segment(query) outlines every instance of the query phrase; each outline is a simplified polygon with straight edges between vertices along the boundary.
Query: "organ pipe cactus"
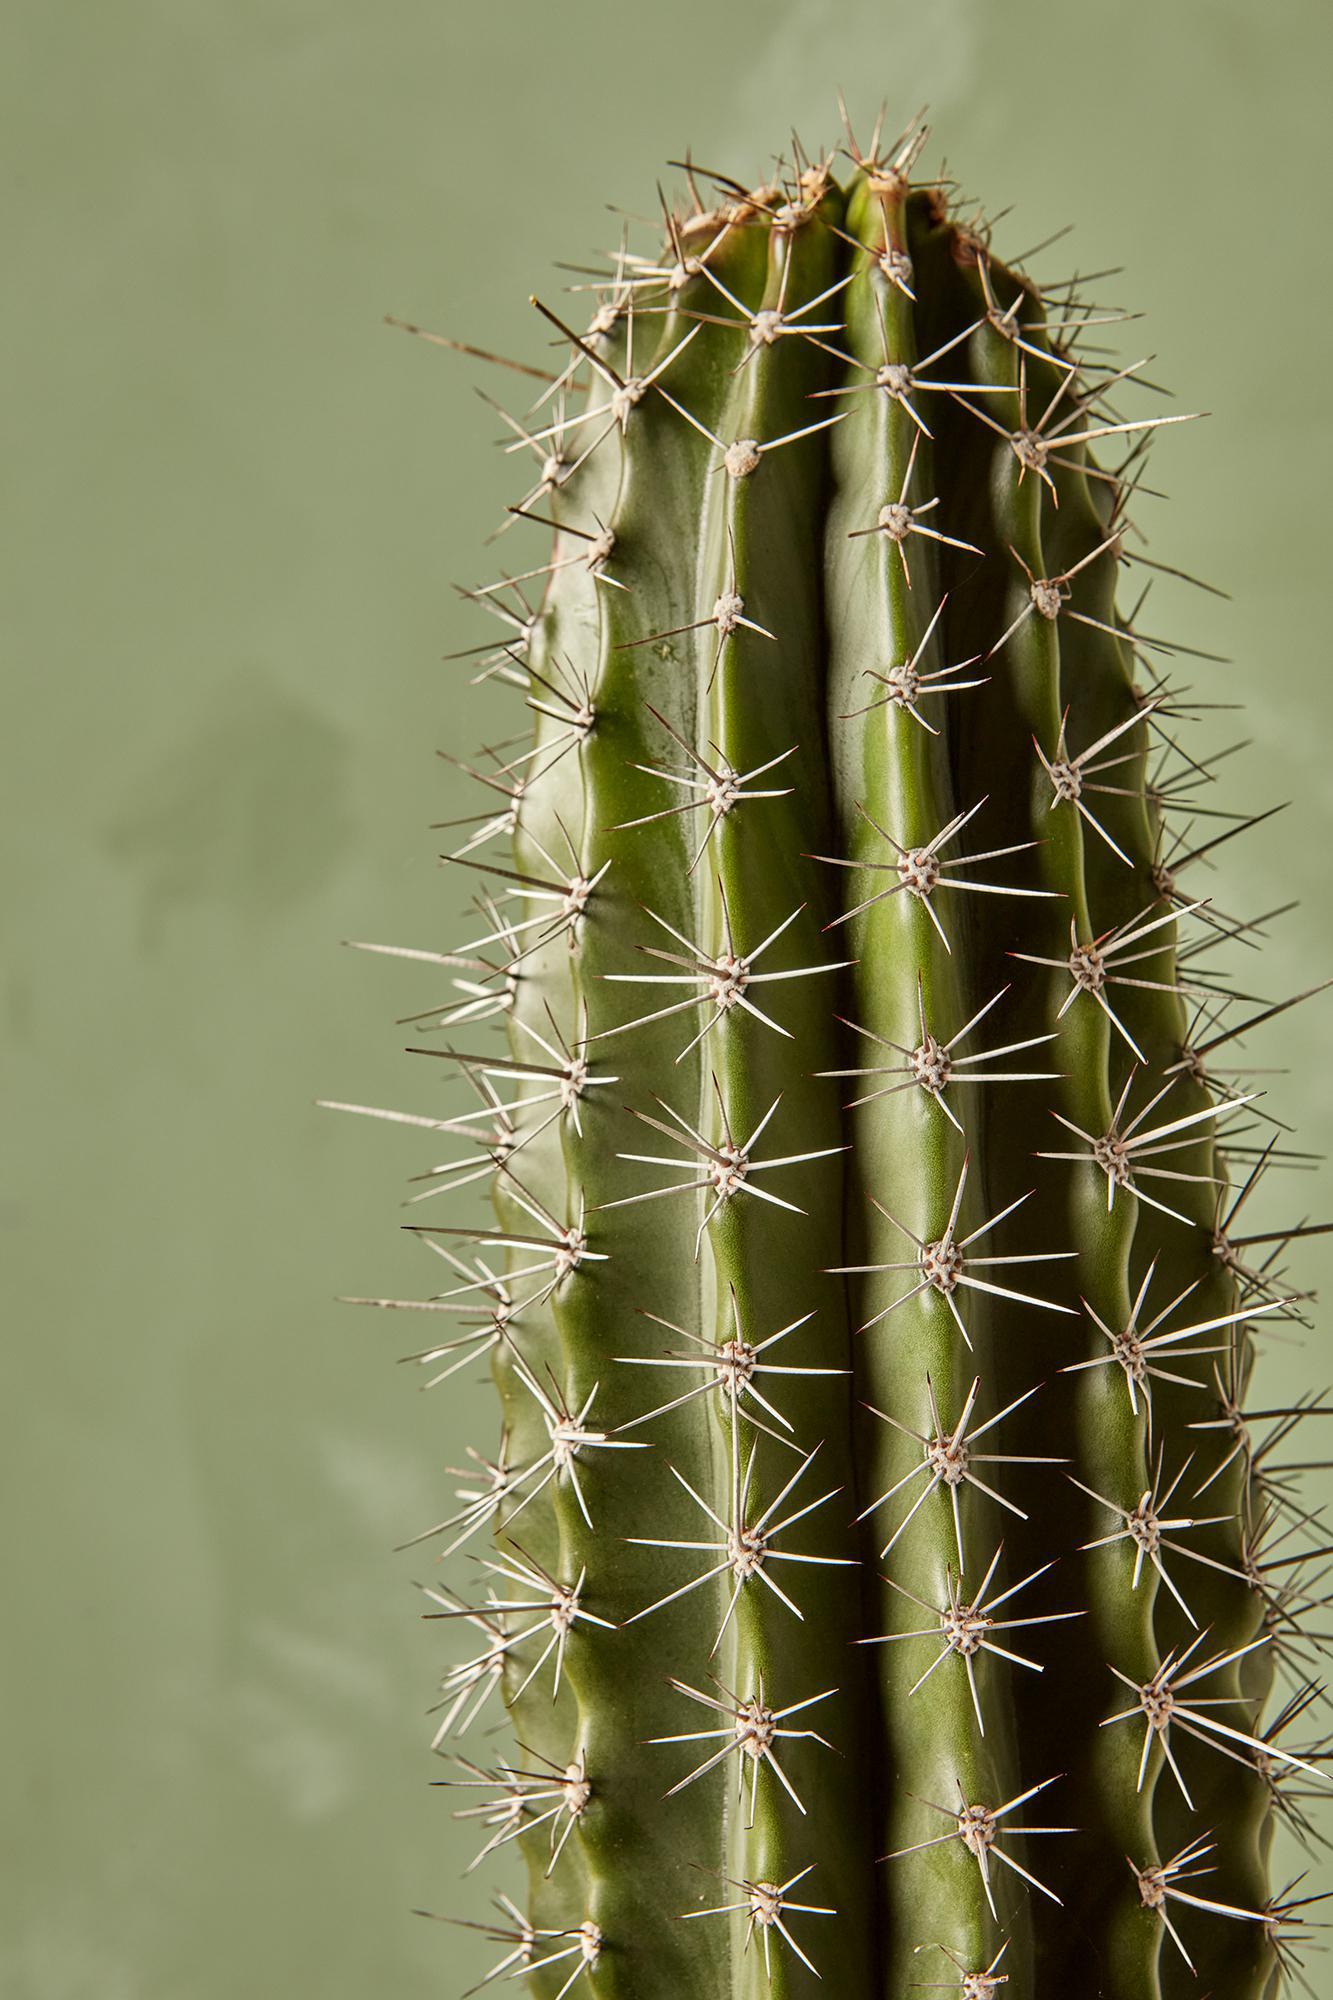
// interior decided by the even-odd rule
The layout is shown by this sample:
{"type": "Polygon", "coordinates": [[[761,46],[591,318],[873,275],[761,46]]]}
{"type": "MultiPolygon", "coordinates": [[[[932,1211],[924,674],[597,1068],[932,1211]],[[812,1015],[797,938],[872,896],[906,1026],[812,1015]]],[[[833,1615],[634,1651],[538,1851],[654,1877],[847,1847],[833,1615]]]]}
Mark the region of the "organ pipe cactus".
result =
{"type": "Polygon", "coordinates": [[[753,189],[689,167],[659,246],[615,257],[594,307],[534,302],[559,346],[506,435],[529,486],[512,513],[543,523],[554,544],[467,595],[504,628],[473,665],[510,686],[533,731],[473,760],[479,805],[447,859],[475,903],[455,941],[404,955],[448,971],[453,991],[416,1014],[418,1054],[464,1097],[407,1121],[450,1137],[408,1225],[437,1259],[429,1298],[369,1302],[441,1316],[418,1360],[433,1383],[488,1361],[502,1414],[433,1539],[460,1564],[423,1587],[447,1650],[433,1744],[483,1854],[523,1853],[530,1899],[464,1913],[493,1937],[495,1980],[527,1976],[536,1995],[698,2000],[813,1993],[1080,1996],[1276,1995],[1317,1923],[1305,1890],[1274,1888],[1267,1853],[1280,1820],[1301,1831],[1325,1780],[1309,1612],[1326,1551],[1281,1462],[1281,1441],[1314,1404],[1263,1410],[1249,1388],[1256,1341],[1307,1312],[1281,1267],[1292,1229],[1263,1233],[1245,1202],[1284,1151],[1255,1091],[1227,1067],[1236,1043],[1280,1006],[1227,978],[1224,947],[1257,933],[1210,902],[1199,862],[1245,823],[1211,760],[1177,746],[1191,698],[1138,607],[1156,568],[1130,518],[1152,436],[1184,415],[1128,415],[1137,376],[1093,345],[1104,316],[1070,284],[1042,292],[916,170],[923,129],[791,163],[753,189]],[[447,1197],[489,1177],[493,1215],[447,1197]],[[505,1709],[518,1747],[498,1747],[487,1720],[505,1709]]]}

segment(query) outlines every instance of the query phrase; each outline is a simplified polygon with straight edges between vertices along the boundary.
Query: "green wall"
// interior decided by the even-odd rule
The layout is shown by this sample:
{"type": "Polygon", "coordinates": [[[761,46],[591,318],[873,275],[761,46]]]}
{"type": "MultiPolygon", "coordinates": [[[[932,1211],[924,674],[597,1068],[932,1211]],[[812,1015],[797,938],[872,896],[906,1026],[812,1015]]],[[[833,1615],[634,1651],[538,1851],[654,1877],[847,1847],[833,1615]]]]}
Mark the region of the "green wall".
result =
{"type": "MultiPolygon", "coordinates": [[[[479,576],[507,488],[474,367],[383,328],[386,309],[541,358],[526,293],[616,238],[610,202],[649,212],[659,163],[688,144],[703,161],[749,174],[797,127],[812,144],[833,135],[839,81],[863,123],[882,89],[897,120],[924,102],[962,183],[1016,212],[999,241],[1015,249],[1079,220],[1044,268],[1128,266],[1106,289],[1149,316],[1122,336],[1212,421],[1162,438],[1153,468],[1175,503],[1150,515],[1156,554],[1228,584],[1233,605],[1162,587],[1153,621],[1240,662],[1192,675],[1211,701],[1248,701],[1247,797],[1297,801],[1219,869],[1218,900],[1252,910],[1300,897],[1254,977],[1274,994],[1333,972],[1329,678],[1328,115],[1333,15],[1319,0],[1062,0],[821,0],[464,6],[413,0],[11,0],[2,34],[4,435],[5,1177],[0,1199],[6,1281],[3,1701],[6,1849],[0,1860],[0,1992],[14,2000],[360,2000],[456,1994],[489,1961],[469,1937],[412,1918],[412,1906],[477,1912],[445,1794],[430,1791],[424,1710],[444,1647],[412,1594],[432,1555],[389,1548],[443,1512],[444,1467],[491,1427],[483,1386],[431,1399],[395,1363],[402,1323],[336,1306],[334,1294],[419,1286],[421,1259],[395,1234],[400,1178],[423,1162],[409,1140],[314,1110],[318,1094],[407,1103],[419,1087],[393,1021],[436,997],[432,979],[338,950],[344,935],[444,943],[456,892],[434,867],[430,823],[461,809],[435,747],[463,747],[498,719],[439,655],[478,636],[449,584],[479,576]]],[[[1274,1038],[1272,1102],[1320,1146],[1333,1135],[1327,1011],[1313,1006],[1274,1038]]],[[[1273,1347],[1266,1380],[1274,1395],[1330,1372],[1318,1344],[1273,1347]]],[[[1299,1183],[1290,1207],[1328,1205],[1315,1182],[1299,1183]]],[[[1301,1267],[1317,1283],[1331,1256],[1316,1242],[1301,1267]]]]}

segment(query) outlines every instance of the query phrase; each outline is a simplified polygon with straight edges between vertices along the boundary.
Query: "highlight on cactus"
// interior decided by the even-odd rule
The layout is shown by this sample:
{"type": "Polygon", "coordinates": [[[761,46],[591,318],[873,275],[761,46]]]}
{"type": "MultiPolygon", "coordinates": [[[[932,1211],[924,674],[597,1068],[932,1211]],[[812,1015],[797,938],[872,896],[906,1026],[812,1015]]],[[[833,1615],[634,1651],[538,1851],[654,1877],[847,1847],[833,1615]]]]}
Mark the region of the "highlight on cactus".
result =
{"type": "Polygon", "coordinates": [[[434,1910],[491,1940],[490,1982],[625,2000],[736,2000],[824,1991],[863,2000],[911,1996],[1255,2000],[1301,1987],[1322,1927],[1317,1883],[1272,1861],[1278,1831],[1315,1846],[1333,1763],[1320,1673],[1327,1534],[1299,1486],[1305,1427],[1330,1412],[1316,1393],[1278,1409],[1251,1380],[1264,1340],[1298,1338],[1311,1310],[1287,1250],[1321,1225],[1264,1218],[1278,1170],[1306,1163],[1264,1101],[1250,1038],[1297,1000],[1263,992],[1263,918],[1218,908],[1211,857],[1253,822],[1224,752],[1191,751],[1187,727],[1208,696],[1206,655],[1157,631],[1143,600],[1163,569],[1138,521],[1157,432],[1188,421],[1105,346],[1116,312],[1077,278],[1038,285],[920,164],[922,123],[897,140],[790,154],[757,186],[686,163],[657,231],[537,309],[544,365],[520,363],[522,413],[498,410],[520,495],[503,524],[540,523],[535,549],[464,594],[492,631],[464,657],[474,677],[513,689],[515,729],[465,764],[477,810],[450,826],[449,877],[473,906],[456,933],[370,945],[445,985],[410,996],[424,1107],[344,1106],[432,1133],[409,1227],[430,1259],[423,1297],[361,1302],[440,1317],[414,1357],[430,1387],[490,1368],[500,1411],[421,1543],[451,1561],[421,1584],[444,1654],[430,1734],[447,1798],[502,1887],[434,1910]]]}

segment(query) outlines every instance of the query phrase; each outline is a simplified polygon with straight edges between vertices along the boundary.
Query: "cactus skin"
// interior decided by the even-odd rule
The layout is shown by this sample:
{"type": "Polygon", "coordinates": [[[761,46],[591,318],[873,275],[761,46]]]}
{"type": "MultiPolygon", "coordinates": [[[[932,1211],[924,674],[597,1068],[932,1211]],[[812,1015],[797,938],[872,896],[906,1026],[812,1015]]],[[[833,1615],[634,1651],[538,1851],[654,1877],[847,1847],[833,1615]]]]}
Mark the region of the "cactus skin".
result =
{"type": "Polygon", "coordinates": [[[527,511],[557,523],[552,557],[527,583],[484,592],[513,635],[485,664],[527,696],[535,742],[479,762],[489,817],[455,855],[482,883],[463,999],[423,1015],[424,1042],[481,1100],[458,1129],[495,1159],[494,1222],[413,1223],[448,1259],[432,1373],[488,1352],[503,1406],[502,1472],[443,1537],[496,1533],[479,1582],[431,1586],[429,1609],[468,1634],[442,1686],[445,1722],[468,1724],[488,1687],[507,1704],[521,1750],[497,1754],[480,1730],[436,1739],[487,1843],[518,1839],[532,1880],[529,1913],[496,1920],[497,1979],[527,1970],[535,1994],[714,2000],[790,1995],[944,1993],[1254,2000],[1283,1991],[1305,1923],[1271,1896],[1265,1860],[1276,1817],[1321,1780],[1318,1745],[1296,1767],[1252,1746],[1277,1673],[1304,1685],[1301,1569],[1315,1541],[1219,1398],[1242,1403],[1264,1317],[1301,1314],[1264,1259],[1227,1243],[1225,1141],[1248,1121],[1194,1050],[1239,1022],[1224,988],[1198,1013],[1210,920],[1163,869],[1166,768],[1160,655],[1116,607],[1129,489],[1100,459],[1122,446],[1136,474],[1155,425],[1111,410],[1109,369],[1076,366],[1070,323],[910,174],[923,133],[887,153],[856,149],[843,185],[827,163],[708,208],[696,192],[659,257],[625,259],[559,384],[519,426],[547,465],[527,511]],[[1140,1687],[1191,1646],[1189,1665],[1222,1664],[1177,1698],[1238,1735],[1174,1725],[1141,1762],[1140,1687]],[[933,1481],[924,1446],[971,1409],[975,1480],[933,1481]],[[1125,1531],[1145,1494],[1163,1494],[1190,1461],[1164,1512],[1166,1584],[1125,1531]],[[1136,1320],[1200,1332],[1147,1352],[1154,1375],[1133,1383],[1111,1345],[1136,1320]],[[973,1658],[934,1635],[952,1593],[997,1620],[973,1658]],[[985,1872],[954,1815],[1020,1800],[977,1834],[985,1872]],[[783,1331],[744,1388],[734,1348],[783,1331]],[[915,1081],[912,1062],[953,1062],[941,1094],[915,1081]],[[1258,1568],[1279,1537],[1288,1568],[1258,1568]]]}

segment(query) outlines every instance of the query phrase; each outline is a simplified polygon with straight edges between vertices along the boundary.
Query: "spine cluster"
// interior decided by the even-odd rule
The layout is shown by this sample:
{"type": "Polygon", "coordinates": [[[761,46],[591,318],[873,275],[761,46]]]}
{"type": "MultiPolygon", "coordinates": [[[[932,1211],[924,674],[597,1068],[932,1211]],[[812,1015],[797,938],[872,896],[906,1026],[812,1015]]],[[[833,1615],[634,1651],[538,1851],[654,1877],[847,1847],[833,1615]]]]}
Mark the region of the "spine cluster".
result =
{"type": "Polygon", "coordinates": [[[437,1273],[430,1297],[369,1303],[439,1315],[418,1360],[432,1385],[489,1362],[503,1414],[430,1539],[457,1562],[425,1594],[451,1644],[432,1735],[481,1858],[521,1849],[531,1878],[527,1909],[498,1898],[491,1979],[630,2000],[747,2000],[762,1994],[1104,1996],[1104,2000],[1258,2000],[1284,1989],[1317,1925],[1307,1890],[1273,1889],[1267,1853],[1278,1820],[1309,1836],[1308,1802],[1326,1786],[1314,1613],[1326,1550],[1282,1452],[1317,1400],[1274,1412],[1249,1391],[1256,1338],[1307,1321],[1284,1254],[1309,1225],[1265,1232],[1253,1197],[1288,1149],[1235,1056],[1245,1036],[1287,1005],[1254,993],[1262,927],[1214,907],[1207,860],[1247,823],[1212,761],[1177,742],[1192,707],[1178,647],[1155,635],[1143,600],[1158,568],[1134,519],[1152,437],[1177,415],[1124,415],[1143,370],[1104,359],[1106,312],[1073,283],[1036,291],[915,167],[922,130],[896,144],[795,164],[756,190],[695,173],[650,254],[618,253],[587,325],[540,306],[565,348],[508,438],[529,479],[515,510],[555,535],[550,555],[467,594],[502,628],[473,666],[513,688],[534,729],[474,759],[479,806],[447,859],[472,890],[472,919],[449,949],[404,950],[451,980],[413,1040],[464,1101],[405,1121],[449,1136],[410,1221],[437,1273]],[[497,1750],[488,1718],[507,1709],[517,1747],[497,1750]],[[488,1220],[449,1197],[487,1182],[488,1220]]]}

